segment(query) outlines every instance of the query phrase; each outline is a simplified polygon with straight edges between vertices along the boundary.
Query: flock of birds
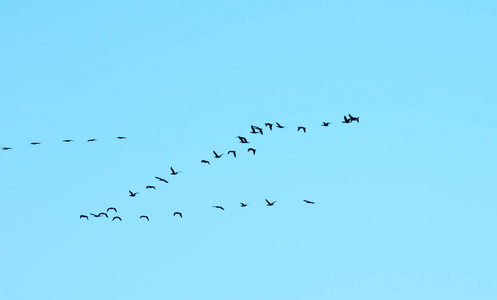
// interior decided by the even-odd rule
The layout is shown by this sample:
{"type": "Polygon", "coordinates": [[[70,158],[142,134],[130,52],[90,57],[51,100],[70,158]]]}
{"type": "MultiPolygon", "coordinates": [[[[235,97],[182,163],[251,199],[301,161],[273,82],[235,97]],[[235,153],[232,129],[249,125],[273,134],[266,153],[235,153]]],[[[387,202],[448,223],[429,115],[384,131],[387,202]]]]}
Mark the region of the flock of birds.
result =
{"type": "MultiPolygon", "coordinates": [[[[117,210],[115,207],[109,207],[105,212],[101,212],[97,214],[90,213],[90,217],[99,218],[104,217],[108,219],[110,211],[114,211],[117,215],[117,210]]],[[[341,123],[346,123],[359,122],[359,117],[354,117],[348,113],[349,119],[346,115],[341,123]]],[[[264,133],[263,128],[251,124],[251,134],[258,134],[263,135],[264,133]]],[[[277,128],[282,129],[286,127],[277,122],[274,123],[265,123],[265,127],[272,131],[274,126],[277,128]]],[[[248,144],[249,142],[246,137],[240,136],[235,137],[243,144],[248,144]]],[[[171,167],[170,168],[171,172],[170,175],[174,176],[179,174],[183,171],[178,171],[171,167]]],[[[222,157],[224,153],[219,154],[215,151],[213,151],[214,159],[218,159],[222,157]]],[[[304,126],[298,126],[296,130],[306,133],[307,128],[304,126]]],[[[156,176],[155,178],[160,182],[169,183],[169,181],[161,177],[156,176]]],[[[265,199],[267,206],[273,206],[277,202],[265,199]]],[[[129,190],[129,197],[135,197],[140,193],[129,190]]],[[[178,216],[182,219],[183,215],[180,211],[174,211],[173,217],[178,216]]],[[[251,152],[254,156],[256,153],[256,148],[249,147],[246,152],[251,152]]],[[[122,217],[116,215],[112,217],[112,221],[122,221],[122,217]]],[[[237,155],[235,150],[228,150],[227,155],[232,154],[235,159],[237,155]]],[[[210,160],[202,159],[199,163],[210,165],[210,160]]],[[[79,218],[89,220],[89,215],[81,214],[79,218]]],[[[150,218],[146,215],[142,215],[138,218],[150,221],[150,218]]],[[[321,126],[328,127],[332,122],[322,122],[321,126]]],[[[224,210],[224,207],[218,205],[214,205],[213,208],[224,210]]],[[[146,189],[156,189],[155,185],[147,185],[146,189]]],[[[303,199],[306,204],[315,204],[315,202],[303,199]]],[[[66,139],[61,141],[65,143],[74,142],[71,139],[66,139]]],[[[247,203],[240,202],[240,207],[248,207],[247,203]]],[[[31,142],[30,145],[41,145],[41,142],[31,142]]],[[[12,150],[12,147],[2,147],[2,150],[12,150]]],[[[98,140],[93,138],[86,141],[88,142],[95,142],[98,140]]],[[[117,139],[122,140],[127,138],[123,136],[118,136],[117,139]]]]}

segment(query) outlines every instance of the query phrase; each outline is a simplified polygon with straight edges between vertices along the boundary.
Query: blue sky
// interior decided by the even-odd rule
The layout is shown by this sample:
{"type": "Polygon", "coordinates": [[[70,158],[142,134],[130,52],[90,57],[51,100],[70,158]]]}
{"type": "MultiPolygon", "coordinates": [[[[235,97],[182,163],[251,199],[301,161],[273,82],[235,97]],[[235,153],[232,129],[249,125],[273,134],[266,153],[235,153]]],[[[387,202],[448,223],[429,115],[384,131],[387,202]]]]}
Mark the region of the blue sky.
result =
{"type": "Polygon", "coordinates": [[[492,1],[294,1],[146,1],[142,3],[131,1],[18,1],[3,3],[0,12],[0,146],[13,149],[0,152],[0,235],[0,299],[312,299],[493,299],[497,296],[496,211],[493,186],[496,176],[496,87],[496,3],[492,1]],[[124,221],[119,223],[104,219],[79,220],[78,215],[103,212],[112,205],[124,221]],[[279,122],[287,127],[251,136],[249,127],[267,122],[279,122]],[[254,157],[235,136],[246,136],[257,152],[254,157]],[[359,115],[361,123],[341,124],[343,114],[359,115]],[[176,177],[169,175],[171,166],[183,172],[176,177]],[[157,181],[155,175],[169,179],[168,185],[157,181]],[[237,150],[237,159],[225,156],[231,150],[237,150]],[[134,198],[128,197],[128,190],[141,192],[134,198]],[[226,154],[214,160],[212,150],[226,154]],[[265,206],[265,198],[277,203],[272,207],[265,206]],[[302,125],[308,127],[305,134],[295,130],[302,125]],[[157,191],[145,190],[145,185],[156,185],[157,191]],[[177,210],[183,212],[183,219],[171,215],[177,210]],[[212,161],[210,166],[199,163],[203,158],[212,161]],[[306,205],[302,199],[314,201],[316,205],[306,205]],[[324,121],[332,122],[330,127],[319,126],[324,121]],[[145,213],[151,222],[137,218],[145,213]],[[212,205],[222,205],[226,210],[213,209],[212,205]],[[240,201],[250,205],[240,209],[240,201]]]}

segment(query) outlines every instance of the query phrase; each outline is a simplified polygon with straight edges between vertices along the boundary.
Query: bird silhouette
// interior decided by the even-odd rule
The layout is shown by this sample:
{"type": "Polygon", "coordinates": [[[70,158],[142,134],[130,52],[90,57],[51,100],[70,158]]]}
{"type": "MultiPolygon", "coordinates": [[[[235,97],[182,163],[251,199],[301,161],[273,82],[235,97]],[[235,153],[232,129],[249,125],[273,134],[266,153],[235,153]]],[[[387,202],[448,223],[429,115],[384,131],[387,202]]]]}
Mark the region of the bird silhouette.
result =
{"type": "Polygon", "coordinates": [[[271,202],[266,199],[264,200],[267,202],[267,206],[273,206],[276,201],[272,202],[271,202]]]}
{"type": "Polygon", "coordinates": [[[223,210],[225,209],[221,206],[214,206],[212,207],[217,208],[223,210]]]}
{"type": "Polygon", "coordinates": [[[210,162],[206,160],[201,160],[201,163],[206,163],[210,165],[210,162]]]}
{"type": "Polygon", "coordinates": [[[73,140],[67,139],[62,141],[63,142],[67,142],[65,143],[72,142],[73,142],[73,140]]]}
{"type": "Polygon", "coordinates": [[[214,151],[213,152],[215,156],[215,158],[219,158],[224,154],[219,155],[214,151]]]}
{"type": "Polygon", "coordinates": [[[284,126],[280,125],[277,121],[276,124],[277,128],[284,128],[284,126]]]}
{"type": "Polygon", "coordinates": [[[80,218],[81,219],[82,218],[86,218],[88,220],[89,219],[87,215],[80,215],[79,219],[80,218]]]}
{"type": "Polygon", "coordinates": [[[116,208],[112,207],[109,207],[107,210],[108,213],[109,211],[110,210],[114,210],[117,214],[117,212],[116,208]]]}
{"type": "Polygon", "coordinates": [[[97,217],[99,217],[103,215],[103,217],[104,215],[107,219],[108,217],[107,213],[103,212],[102,212],[100,213],[99,213],[97,217]]]}
{"type": "Polygon", "coordinates": [[[160,181],[167,183],[168,183],[168,181],[160,177],[156,177],[158,176],[154,177],[160,181]]]}
{"type": "Polygon", "coordinates": [[[247,204],[240,202],[241,207],[245,207],[249,204],[247,204]]]}
{"type": "Polygon", "coordinates": [[[298,131],[300,131],[301,129],[305,132],[303,133],[306,133],[306,127],[300,126],[299,126],[297,130],[298,131]]]}
{"type": "Polygon", "coordinates": [[[255,155],[256,149],[252,148],[250,148],[246,151],[248,152],[252,151],[253,153],[253,155],[255,155]]]}
{"type": "Polygon", "coordinates": [[[271,131],[272,131],[272,128],[273,124],[271,123],[265,123],[265,125],[267,128],[268,126],[271,131]]]}
{"type": "Polygon", "coordinates": [[[128,196],[132,197],[135,197],[139,192],[134,193],[129,190],[130,195],[128,196]]]}
{"type": "Polygon", "coordinates": [[[91,142],[98,141],[96,139],[88,139],[87,142],[91,142]]]}
{"type": "Polygon", "coordinates": [[[156,190],[155,186],[151,186],[149,185],[145,187],[147,188],[145,189],[152,189],[156,190]]]}
{"type": "Polygon", "coordinates": [[[315,202],[309,201],[304,199],[303,201],[306,203],[311,204],[315,204],[315,202]]]}
{"type": "Polygon", "coordinates": [[[121,217],[117,216],[116,216],[114,217],[113,217],[112,221],[116,220],[116,219],[120,221],[122,221],[121,217]]]}
{"type": "Polygon", "coordinates": [[[10,150],[13,148],[7,147],[3,147],[2,150],[10,150]]]}
{"type": "Polygon", "coordinates": [[[325,127],[329,126],[330,122],[322,122],[324,123],[320,126],[325,126],[325,127]]]}
{"type": "Polygon", "coordinates": [[[182,213],[180,212],[174,212],[173,215],[173,217],[177,215],[179,215],[182,219],[182,213]]]}
{"type": "Polygon", "coordinates": [[[348,114],[350,118],[350,122],[355,121],[359,122],[359,117],[353,117],[352,115],[348,114]]]}
{"type": "Polygon", "coordinates": [[[29,144],[33,145],[41,145],[41,143],[39,142],[33,142],[29,144]]]}
{"type": "Polygon", "coordinates": [[[95,215],[97,214],[90,213],[91,216],[95,217],[99,217],[101,215],[95,215]]]}
{"type": "Polygon", "coordinates": [[[344,123],[351,123],[352,120],[351,119],[347,119],[346,115],[345,117],[344,115],[344,121],[341,122],[344,123]]]}
{"type": "Polygon", "coordinates": [[[237,136],[237,137],[240,141],[240,143],[249,143],[246,138],[241,136],[237,136]]]}
{"type": "Polygon", "coordinates": [[[251,133],[254,134],[261,133],[259,134],[263,135],[263,131],[262,128],[261,128],[257,126],[251,125],[251,131],[252,129],[251,133]]]}
{"type": "Polygon", "coordinates": [[[119,136],[115,138],[119,139],[126,139],[126,137],[122,136],[119,136]]]}
{"type": "Polygon", "coordinates": [[[176,175],[182,172],[183,171],[176,171],[178,172],[174,171],[174,170],[171,166],[170,170],[171,168],[171,175],[176,175]]]}
{"type": "Polygon", "coordinates": [[[143,215],[139,217],[140,219],[143,218],[147,219],[147,221],[149,221],[149,217],[144,215],[143,215]]]}
{"type": "Polygon", "coordinates": [[[236,151],[235,150],[232,150],[228,151],[227,155],[229,155],[231,152],[236,159],[236,151]]]}

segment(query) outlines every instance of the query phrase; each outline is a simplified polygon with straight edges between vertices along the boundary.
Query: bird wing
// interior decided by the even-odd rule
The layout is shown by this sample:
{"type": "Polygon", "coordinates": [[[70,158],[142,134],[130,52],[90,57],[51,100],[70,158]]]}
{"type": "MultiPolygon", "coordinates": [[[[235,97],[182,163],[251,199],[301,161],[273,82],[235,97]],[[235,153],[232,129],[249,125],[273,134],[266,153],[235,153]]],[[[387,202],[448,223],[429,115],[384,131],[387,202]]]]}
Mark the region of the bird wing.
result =
{"type": "Polygon", "coordinates": [[[266,198],[265,201],[269,204],[271,204],[266,198]]]}

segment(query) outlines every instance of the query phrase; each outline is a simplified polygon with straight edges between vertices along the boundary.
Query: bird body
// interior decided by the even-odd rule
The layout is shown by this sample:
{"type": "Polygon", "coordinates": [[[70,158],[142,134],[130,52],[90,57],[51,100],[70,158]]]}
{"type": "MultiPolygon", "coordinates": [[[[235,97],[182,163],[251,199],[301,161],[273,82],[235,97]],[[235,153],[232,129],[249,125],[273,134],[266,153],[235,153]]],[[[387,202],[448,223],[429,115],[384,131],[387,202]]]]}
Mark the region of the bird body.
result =
{"type": "Polygon", "coordinates": [[[155,186],[151,186],[149,185],[145,187],[147,188],[145,189],[152,189],[156,190],[155,186]]]}
{"type": "Polygon", "coordinates": [[[267,202],[267,206],[273,206],[276,201],[272,202],[271,202],[266,199],[264,200],[267,202]]]}
{"type": "Polygon", "coordinates": [[[237,136],[237,137],[240,141],[240,143],[249,143],[246,138],[241,136],[237,136]]]}
{"type": "Polygon", "coordinates": [[[144,215],[143,215],[139,217],[141,218],[139,219],[144,218],[148,220],[146,221],[149,221],[149,217],[144,215]]]}
{"type": "Polygon", "coordinates": [[[303,201],[306,203],[311,204],[315,204],[315,202],[309,201],[304,199],[303,201]]]}
{"type": "Polygon", "coordinates": [[[29,144],[33,145],[41,145],[41,143],[39,142],[33,142],[29,144]]]}
{"type": "Polygon", "coordinates": [[[236,159],[236,151],[234,150],[230,150],[230,152],[229,150],[227,154],[229,155],[231,152],[236,159]]]}
{"type": "Polygon", "coordinates": [[[133,193],[133,192],[129,190],[130,195],[128,196],[133,197],[134,197],[140,192],[137,192],[133,193]]]}
{"type": "Polygon", "coordinates": [[[107,210],[108,213],[109,211],[110,210],[114,210],[117,214],[117,212],[116,208],[112,207],[109,207],[107,210]]]}
{"type": "Polygon", "coordinates": [[[214,206],[212,207],[217,208],[223,210],[225,209],[221,206],[214,206]]]}
{"type": "Polygon", "coordinates": [[[350,122],[355,121],[359,122],[359,117],[353,117],[352,115],[348,114],[350,118],[350,122]]]}
{"type": "Polygon", "coordinates": [[[250,148],[246,151],[248,152],[252,151],[253,153],[253,155],[255,155],[256,149],[252,148],[250,148]]]}
{"type": "Polygon", "coordinates": [[[126,137],[122,136],[119,136],[115,138],[119,139],[126,139],[126,137]]]}
{"type": "Polygon", "coordinates": [[[168,181],[160,177],[156,177],[158,176],[154,177],[160,181],[167,183],[168,183],[168,181]]]}
{"type": "Polygon", "coordinates": [[[175,212],[174,211],[173,216],[179,215],[182,219],[182,213],[180,212],[175,212]]]}
{"type": "Polygon", "coordinates": [[[113,217],[112,221],[117,220],[122,221],[121,217],[117,216],[116,216],[114,217],[113,217]]]}
{"type": "Polygon", "coordinates": [[[249,204],[247,204],[240,202],[241,207],[245,207],[249,204]]]}
{"type": "Polygon", "coordinates": [[[271,123],[265,123],[265,125],[267,128],[268,126],[271,131],[272,131],[272,128],[273,124],[271,123]]]}
{"type": "Polygon", "coordinates": [[[73,142],[73,140],[67,139],[62,141],[63,142],[67,142],[65,143],[72,142],[73,142]]]}
{"type": "Polygon", "coordinates": [[[201,160],[201,163],[206,163],[210,165],[210,162],[206,160],[201,160]]]}
{"type": "Polygon", "coordinates": [[[219,155],[214,151],[213,152],[215,156],[215,158],[220,158],[224,153],[219,155]]]}
{"type": "Polygon", "coordinates": [[[98,141],[96,139],[88,139],[87,142],[91,142],[98,141]]]}
{"type": "Polygon", "coordinates": [[[86,218],[88,220],[89,219],[87,215],[80,215],[80,220],[82,218],[86,218]]]}
{"type": "Polygon", "coordinates": [[[181,172],[183,171],[174,171],[174,170],[171,166],[170,170],[171,168],[171,175],[176,175],[180,173],[181,172]]]}
{"type": "Polygon", "coordinates": [[[13,148],[7,147],[3,147],[2,150],[10,150],[13,148]]]}
{"type": "Polygon", "coordinates": [[[306,132],[306,127],[300,126],[299,126],[297,130],[298,131],[300,131],[302,129],[305,134],[306,132]]]}
{"type": "Polygon", "coordinates": [[[284,128],[284,126],[280,125],[277,121],[276,124],[277,128],[284,128]]]}
{"type": "Polygon", "coordinates": [[[324,123],[320,126],[325,126],[325,127],[329,126],[330,122],[322,122],[324,123]]]}

